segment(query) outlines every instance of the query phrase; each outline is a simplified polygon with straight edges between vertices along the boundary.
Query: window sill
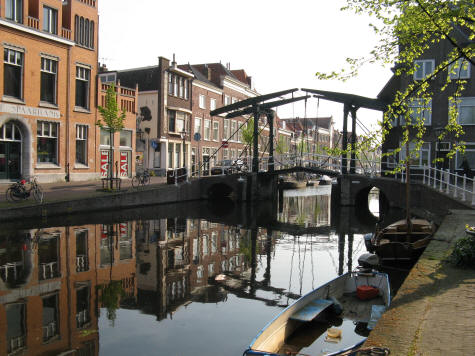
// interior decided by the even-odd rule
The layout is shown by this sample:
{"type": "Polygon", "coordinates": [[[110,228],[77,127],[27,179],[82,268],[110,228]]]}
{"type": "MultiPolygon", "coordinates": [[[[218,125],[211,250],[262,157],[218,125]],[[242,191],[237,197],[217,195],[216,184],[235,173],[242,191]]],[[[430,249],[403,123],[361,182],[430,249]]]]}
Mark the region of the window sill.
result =
{"type": "Polygon", "coordinates": [[[73,110],[75,112],[79,112],[89,114],[91,114],[91,111],[88,109],[83,108],[81,107],[75,106],[73,110]]]}
{"type": "Polygon", "coordinates": [[[2,97],[2,101],[12,103],[24,105],[27,103],[21,99],[19,99],[14,97],[6,96],[5,95],[2,97]]]}
{"type": "Polygon", "coordinates": [[[44,107],[53,109],[57,109],[59,108],[57,104],[49,103],[50,102],[39,101],[41,102],[37,105],[40,107],[44,107]]]}
{"type": "Polygon", "coordinates": [[[62,168],[58,165],[54,163],[37,163],[36,168],[37,169],[60,169],[62,168]]]}
{"type": "Polygon", "coordinates": [[[75,163],[74,168],[75,169],[89,169],[89,166],[79,163],[75,163]]]}

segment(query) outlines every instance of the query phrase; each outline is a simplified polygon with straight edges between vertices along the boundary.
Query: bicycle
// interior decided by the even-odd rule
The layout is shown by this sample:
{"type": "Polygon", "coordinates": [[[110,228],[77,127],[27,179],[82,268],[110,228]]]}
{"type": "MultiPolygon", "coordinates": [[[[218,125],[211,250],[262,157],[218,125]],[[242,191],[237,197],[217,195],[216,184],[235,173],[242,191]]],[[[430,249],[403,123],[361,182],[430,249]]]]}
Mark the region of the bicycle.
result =
{"type": "Polygon", "coordinates": [[[41,203],[43,202],[44,194],[42,189],[37,182],[36,178],[33,178],[28,182],[24,179],[14,183],[7,189],[6,193],[6,197],[7,201],[15,202],[28,199],[32,194],[36,202],[41,203]],[[29,184],[29,187],[26,185],[29,184]]]}
{"type": "Polygon", "coordinates": [[[151,176],[149,170],[145,170],[142,172],[137,172],[135,176],[132,179],[132,185],[134,188],[138,188],[140,185],[145,186],[145,185],[150,183],[150,178],[151,176]]]}

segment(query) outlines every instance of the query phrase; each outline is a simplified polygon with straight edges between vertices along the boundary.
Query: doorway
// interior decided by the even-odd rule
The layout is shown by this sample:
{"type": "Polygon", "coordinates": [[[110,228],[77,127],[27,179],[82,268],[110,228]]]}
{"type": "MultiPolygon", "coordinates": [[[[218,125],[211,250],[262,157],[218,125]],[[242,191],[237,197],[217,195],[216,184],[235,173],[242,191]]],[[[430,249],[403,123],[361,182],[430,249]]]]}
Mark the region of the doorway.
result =
{"type": "Polygon", "coordinates": [[[5,123],[0,129],[0,179],[19,179],[21,175],[22,139],[20,129],[14,123],[5,123]]]}

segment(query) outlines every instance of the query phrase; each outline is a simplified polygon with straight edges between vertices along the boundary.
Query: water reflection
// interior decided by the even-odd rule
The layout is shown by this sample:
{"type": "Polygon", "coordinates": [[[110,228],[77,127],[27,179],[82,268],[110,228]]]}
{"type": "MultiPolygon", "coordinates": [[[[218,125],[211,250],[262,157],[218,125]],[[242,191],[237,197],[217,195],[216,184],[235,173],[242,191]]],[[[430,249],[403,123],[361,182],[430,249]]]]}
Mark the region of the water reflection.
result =
{"type": "Polygon", "coordinates": [[[280,310],[303,294],[353,267],[353,258],[364,251],[362,235],[355,233],[340,233],[331,228],[330,191],[312,188],[303,193],[299,191],[286,195],[276,223],[271,226],[246,228],[239,224],[225,225],[214,220],[182,217],[147,219],[109,223],[4,231],[0,236],[0,321],[0,342],[1,354],[12,354],[22,351],[27,354],[58,354],[68,352],[80,355],[117,354],[205,355],[241,354],[255,334],[280,310]],[[283,230],[276,230],[275,226],[284,226],[283,230]]]}

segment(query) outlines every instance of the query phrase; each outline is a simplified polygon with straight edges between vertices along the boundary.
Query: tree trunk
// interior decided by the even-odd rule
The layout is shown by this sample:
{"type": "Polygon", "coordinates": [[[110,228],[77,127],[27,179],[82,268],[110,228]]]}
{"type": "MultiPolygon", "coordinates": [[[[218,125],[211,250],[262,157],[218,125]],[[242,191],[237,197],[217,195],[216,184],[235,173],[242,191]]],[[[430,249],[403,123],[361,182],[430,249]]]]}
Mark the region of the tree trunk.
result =
{"type": "Polygon", "coordinates": [[[113,173],[112,175],[113,169],[113,133],[111,129],[110,131],[110,140],[109,159],[109,167],[108,171],[109,179],[109,187],[112,191],[113,187],[113,173]]]}

